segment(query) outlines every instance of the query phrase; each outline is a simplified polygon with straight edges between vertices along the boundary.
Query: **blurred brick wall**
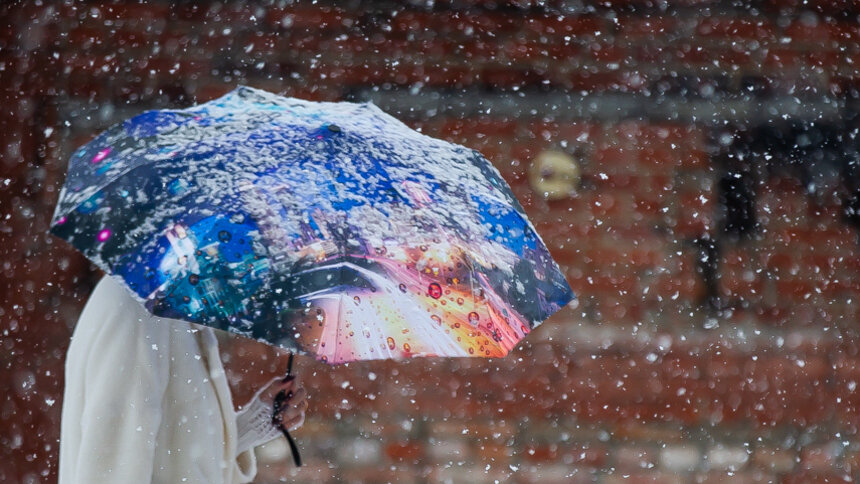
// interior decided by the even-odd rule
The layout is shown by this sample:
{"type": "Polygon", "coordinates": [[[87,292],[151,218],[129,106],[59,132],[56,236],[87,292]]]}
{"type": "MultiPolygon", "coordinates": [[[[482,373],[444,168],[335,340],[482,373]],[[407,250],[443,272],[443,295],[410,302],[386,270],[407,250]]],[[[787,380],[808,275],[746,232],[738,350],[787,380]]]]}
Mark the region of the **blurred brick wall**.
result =
{"type": "MultiPolygon", "coordinates": [[[[619,107],[616,114],[556,116],[554,111],[496,115],[491,108],[463,118],[453,106],[441,113],[392,111],[423,132],[476,148],[493,161],[511,185],[579,295],[578,304],[553,317],[506,359],[362,363],[332,368],[301,358],[299,368],[312,391],[312,406],[306,426],[296,433],[308,465],[297,472],[287,464],[279,442],[262,450],[259,481],[348,482],[836,482],[860,479],[860,351],[857,332],[860,265],[857,230],[844,209],[857,201],[856,172],[845,168],[829,190],[809,190],[802,170],[782,168],[742,139],[756,125],[785,126],[785,119],[761,106],[800,105],[796,115],[853,134],[860,75],[858,7],[840,0],[718,2],[706,0],[532,2],[440,1],[431,8],[361,3],[218,2],[11,2],[0,7],[0,296],[0,482],[53,482],[56,478],[64,353],[75,321],[99,273],[68,246],[44,235],[71,150],[113,122],[146,109],[182,106],[211,99],[241,83],[307,99],[334,100],[407,93],[416,103],[462,92],[473,102],[503,94],[522,100],[563,94],[621,96],[646,116],[619,107]],[[528,167],[542,149],[562,149],[579,156],[584,176],[575,194],[548,202],[528,183],[528,167]],[[742,156],[749,154],[754,192],[755,230],[740,238],[726,233],[724,178],[742,156]],[[647,115],[659,100],[712,106],[705,116],[647,115]]],[[[224,349],[239,394],[245,395],[284,363],[272,349],[231,339],[224,349]]]]}

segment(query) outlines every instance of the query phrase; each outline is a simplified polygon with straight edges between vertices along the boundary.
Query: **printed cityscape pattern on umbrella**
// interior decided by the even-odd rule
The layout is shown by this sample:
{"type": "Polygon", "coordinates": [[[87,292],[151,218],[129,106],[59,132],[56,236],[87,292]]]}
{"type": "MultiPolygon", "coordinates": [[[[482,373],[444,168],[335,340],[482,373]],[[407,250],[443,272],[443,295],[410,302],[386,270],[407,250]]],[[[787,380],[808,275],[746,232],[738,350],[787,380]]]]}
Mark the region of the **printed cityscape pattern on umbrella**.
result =
{"type": "Polygon", "coordinates": [[[72,155],[50,232],[69,241],[105,271],[123,281],[152,314],[205,324],[308,353],[330,363],[418,356],[504,356],[537,325],[573,298],[571,289],[498,171],[478,152],[420,134],[371,104],[318,103],[283,97],[243,86],[221,98],[184,110],[146,112],[104,132],[72,155]]]}

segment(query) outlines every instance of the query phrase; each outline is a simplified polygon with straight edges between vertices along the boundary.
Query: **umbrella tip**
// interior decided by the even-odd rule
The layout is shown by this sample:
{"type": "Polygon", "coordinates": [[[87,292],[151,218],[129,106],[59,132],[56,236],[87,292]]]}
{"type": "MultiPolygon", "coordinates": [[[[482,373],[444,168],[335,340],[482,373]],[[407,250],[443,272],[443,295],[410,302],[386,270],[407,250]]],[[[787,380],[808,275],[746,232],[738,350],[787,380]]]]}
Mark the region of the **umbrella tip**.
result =
{"type": "Polygon", "coordinates": [[[327,127],[329,131],[334,132],[332,133],[337,133],[341,132],[341,128],[338,126],[334,124],[329,124],[327,127]]]}

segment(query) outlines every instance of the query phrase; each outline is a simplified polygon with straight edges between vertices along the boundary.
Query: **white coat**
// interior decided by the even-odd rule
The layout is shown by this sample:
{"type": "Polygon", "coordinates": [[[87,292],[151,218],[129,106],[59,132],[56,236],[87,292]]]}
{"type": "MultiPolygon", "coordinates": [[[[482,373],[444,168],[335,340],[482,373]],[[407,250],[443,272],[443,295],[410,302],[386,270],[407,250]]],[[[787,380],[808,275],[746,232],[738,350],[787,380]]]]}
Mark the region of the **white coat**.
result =
{"type": "Polygon", "coordinates": [[[239,413],[235,412],[229,387],[219,354],[217,341],[212,329],[178,320],[153,316],[116,281],[106,275],[96,286],[80,317],[68,351],[61,428],[59,484],[162,483],[238,484],[252,481],[257,471],[253,447],[280,435],[278,429],[270,424],[271,408],[257,397],[239,413]]]}

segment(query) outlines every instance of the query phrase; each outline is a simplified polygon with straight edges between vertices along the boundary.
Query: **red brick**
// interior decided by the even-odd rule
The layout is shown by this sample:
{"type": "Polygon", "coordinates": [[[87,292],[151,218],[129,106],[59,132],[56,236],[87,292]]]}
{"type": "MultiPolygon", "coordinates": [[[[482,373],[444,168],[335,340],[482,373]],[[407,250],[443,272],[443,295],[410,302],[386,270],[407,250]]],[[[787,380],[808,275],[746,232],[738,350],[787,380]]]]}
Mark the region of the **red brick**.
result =
{"type": "Polygon", "coordinates": [[[701,45],[692,43],[683,42],[672,46],[671,51],[675,62],[687,64],[708,64],[712,62],[714,57],[712,51],[701,45]]]}
{"type": "Polygon", "coordinates": [[[806,446],[801,450],[800,461],[800,466],[802,469],[821,472],[825,472],[837,467],[840,450],[837,446],[841,448],[841,443],[832,442],[828,444],[806,446]]]}
{"type": "Polygon", "coordinates": [[[846,483],[852,482],[851,476],[847,473],[836,470],[830,470],[832,471],[820,472],[803,471],[784,475],[780,481],[784,484],[823,484],[846,483]]]}
{"type": "Polygon", "coordinates": [[[721,296],[731,299],[735,298],[749,302],[757,302],[761,300],[764,285],[754,254],[745,248],[739,247],[726,250],[721,258],[720,269],[719,287],[721,296]]]}
{"type": "Polygon", "coordinates": [[[539,85],[545,78],[542,74],[537,71],[526,68],[513,68],[510,66],[487,66],[480,71],[480,79],[483,84],[490,88],[503,89],[508,89],[514,87],[520,87],[532,85],[539,85]]]}
{"type": "Polygon", "coordinates": [[[474,37],[495,36],[502,32],[511,30],[515,24],[512,18],[499,14],[485,13],[480,15],[461,12],[446,12],[438,13],[407,11],[399,13],[392,21],[391,25],[394,32],[403,33],[434,33],[438,35],[461,35],[467,38],[474,37]]]}
{"type": "Polygon", "coordinates": [[[828,45],[831,40],[839,37],[839,30],[836,26],[826,23],[822,18],[816,22],[809,22],[804,19],[800,19],[792,22],[784,29],[784,35],[788,37],[794,42],[802,42],[814,44],[817,46],[828,45]]]}
{"type": "Polygon", "coordinates": [[[853,3],[849,0],[765,0],[762,5],[769,11],[790,13],[800,8],[814,12],[829,14],[843,14],[852,11],[853,3]]]}
{"type": "Polygon", "coordinates": [[[627,148],[609,145],[607,146],[598,146],[595,151],[591,159],[593,163],[593,172],[605,172],[610,174],[614,174],[636,172],[640,154],[640,150],[633,148],[627,148]]]}
{"type": "Polygon", "coordinates": [[[795,468],[797,459],[797,453],[791,449],[786,449],[763,447],[757,447],[754,451],[751,464],[755,467],[772,471],[778,473],[784,473],[790,471],[795,468]]]}
{"type": "Polygon", "coordinates": [[[590,36],[592,37],[609,34],[608,27],[604,19],[596,16],[552,15],[526,18],[525,25],[526,30],[540,35],[559,36],[557,37],[570,36],[577,38],[584,36],[590,36]]]}
{"type": "Polygon", "coordinates": [[[105,31],[101,28],[88,25],[83,25],[71,29],[68,34],[68,38],[69,42],[80,47],[82,49],[87,49],[92,48],[93,45],[101,45],[106,42],[109,37],[105,31]]]}
{"type": "Polygon", "coordinates": [[[676,207],[675,222],[672,228],[676,234],[695,239],[712,232],[715,222],[715,205],[714,201],[708,193],[687,192],[679,194],[676,201],[676,207]]]}
{"type": "Polygon", "coordinates": [[[837,41],[847,43],[857,42],[860,41],[860,25],[858,25],[854,22],[839,22],[834,25],[832,34],[837,41]]]}
{"type": "Polygon", "coordinates": [[[567,123],[543,121],[545,122],[533,122],[527,125],[528,129],[537,141],[542,141],[552,143],[566,142],[569,144],[581,143],[590,144],[595,142],[600,130],[600,126],[594,123],[582,122],[571,122],[567,123]]]}
{"type": "Polygon", "coordinates": [[[421,443],[414,441],[396,441],[388,444],[385,448],[385,452],[388,457],[394,461],[408,462],[417,463],[422,459],[425,453],[424,451],[424,447],[421,443]]]}
{"type": "Polygon", "coordinates": [[[530,64],[540,60],[548,60],[558,62],[563,61],[567,61],[578,56],[581,52],[581,48],[574,44],[561,43],[545,44],[535,42],[532,40],[521,38],[515,38],[507,41],[501,46],[501,52],[504,53],[505,58],[513,62],[530,64]]]}
{"type": "Polygon", "coordinates": [[[775,30],[768,20],[759,18],[755,19],[743,18],[721,17],[709,17],[700,21],[696,30],[696,34],[706,37],[722,37],[730,39],[759,40],[766,40],[774,38],[775,34],[775,30]]]}
{"type": "Polygon", "coordinates": [[[816,50],[810,52],[807,54],[806,63],[813,66],[820,68],[824,71],[830,73],[836,73],[845,62],[843,54],[836,50],[828,50],[826,51],[816,50]]]}
{"type": "Polygon", "coordinates": [[[510,460],[513,454],[513,450],[510,445],[491,442],[481,442],[477,444],[476,452],[480,460],[484,462],[491,462],[497,465],[506,465],[510,460]]]}
{"type": "Polygon", "coordinates": [[[105,5],[97,10],[102,18],[115,20],[122,19],[128,20],[131,19],[135,20],[144,19],[161,19],[169,16],[170,10],[170,6],[165,4],[145,4],[124,3],[120,4],[105,5]]]}
{"type": "Polygon", "coordinates": [[[476,139],[491,138],[500,140],[514,138],[520,134],[520,127],[519,123],[511,119],[504,119],[489,117],[478,117],[466,119],[446,119],[441,125],[439,129],[439,135],[447,139],[455,140],[458,143],[462,143],[469,139],[476,139]]]}
{"type": "Polygon", "coordinates": [[[764,61],[764,65],[768,67],[777,69],[794,68],[803,64],[805,55],[803,52],[795,49],[787,48],[768,48],[764,61]]]}
{"type": "Polygon", "coordinates": [[[856,478],[860,470],[860,452],[853,450],[849,450],[844,453],[843,460],[844,470],[852,474],[856,478]]]}
{"type": "Polygon", "coordinates": [[[681,149],[669,149],[658,147],[652,147],[648,146],[641,149],[639,153],[639,162],[648,169],[651,174],[668,174],[672,173],[674,168],[680,167],[683,160],[681,156],[681,149]]]}
{"type": "Polygon", "coordinates": [[[776,477],[773,473],[758,470],[752,471],[743,471],[739,472],[733,471],[711,471],[696,474],[692,482],[699,484],[722,484],[726,483],[737,484],[772,484],[777,481],[776,477]]]}
{"type": "Polygon", "coordinates": [[[665,35],[674,32],[677,27],[678,23],[677,19],[669,17],[648,17],[644,18],[637,16],[626,16],[618,18],[619,31],[618,35],[624,38],[633,39],[651,40],[665,35]]]}
{"type": "Polygon", "coordinates": [[[860,391],[856,391],[860,385],[860,359],[842,353],[835,358],[834,366],[835,374],[833,383],[838,400],[836,404],[836,414],[839,422],[846,427],[850,434],[855,435],[860,431],[860,391]]]}
{"type": "MultiPolygon", "coordinates": [[[[427,45],[420,50],[422,54],[429,57],[441,57],[444,55],[467,59],[474,62],[489,62],[495,60],[500,52],[504,51],[504,47],[500,46],[495,42],[478,38],[471,39],[473,40],[439,42],[438,40],[430,39],[422,41],[427,45]]],[[[411,41],[407,45],[410,49],[404,49],[404,52],[414,48],[415,41],[411,41]]]]}
{"type": "Polygon", "coordinates": [[[752,65],[752,58],[751,53],[745,50],[738,50],[734,48],[719,50],[715,49],[712,55],[714,61],[724,69],[730,69],[734,67],[743,67],[752,65]]]}
{"type": "Polygon", "coordinates": [[[625,47],[606,43],[593,43],[588,46],[589,57],[603,64],[612,63],[621,64],[626,61],[630,54],[625,47]]]}
{"type": "Polygon", "coordinates": [[[324,7],[291,6],[284,8],[271,8],[267,9],[266,20],[269,24],[275,27],[281,27],[291,29],[305,29],[317,31],[322,31],[331,29],[338,30],[344,27],[343,23],[346,16],[342,10],[336,8],[324,7]]]}
{"type": "Polygon", "coordinates": [[[638,73],[629,71],[602,71],[592,72],[582,69],[566,75],[566,78],[558,80],[561,86],[575,91],[594,92],[613,91],[624,92],[637,92],[645,87],[645,81],[638,73]]]}
{"type": "MultiPolygon", "coordinates": [[[[605,484],[681,484],[683,481],[681,476],[672,473],[654,470],[643,470],[626,474],[616,473],[606,476],[601,482],[605,484]]],[[[614,4],[620,0],[612,0],[614,4]]]]}

